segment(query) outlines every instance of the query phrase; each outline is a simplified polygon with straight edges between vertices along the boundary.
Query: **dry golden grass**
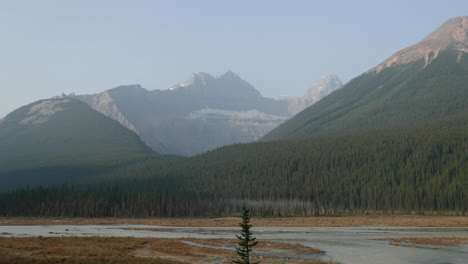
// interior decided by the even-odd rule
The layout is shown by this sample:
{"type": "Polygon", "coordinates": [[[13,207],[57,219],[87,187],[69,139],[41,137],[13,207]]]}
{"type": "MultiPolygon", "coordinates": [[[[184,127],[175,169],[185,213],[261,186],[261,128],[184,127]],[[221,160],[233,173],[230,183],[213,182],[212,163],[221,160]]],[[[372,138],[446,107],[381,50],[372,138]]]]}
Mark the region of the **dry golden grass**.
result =
{"type": "MultiPolygon", "coordinates": [[[[294,254],[310,254],[321,253],[320,250],[309,247],[296,243],[287,243],[267,241],[260,240],[256,246],[255,245],[255,250],[260,251],[268,251],[273,249],[289,251],[289,253],[294,252],[294,254]]],[[[204,245],[216,247],[225,247],[234,248],[237,244],[239,240],[233,239],[200,239],[188,238],[182,240],[188,241],[204,245]]]]}
{"type": "MultiPolygon", "coordinates": [[[[468,227],[468,216],[420,216],[397,215],[393,216],[358,216],[336,217],[306,217],[262,218],[252,218],[252,224],[255,226],[289,226],[293,227],[324,226],[330,227],[337,226],[389,226],[422,227],[468,227]]],[[[204,227],[237,227],[240,219],[235,217],[217,218],[4,218],[0,218],[0,225],[55,225],[78,224],[135,224],[165,226],[181,226],[204,227]]]]}
{"type": "MultiPolygon", "coordinates": [[[[233,251],[236,240],[225,240],[189,239],[129,238],[113,237],[109,238],[95,237],[54,237],[52,238],[0,238],[0,263],[34,264],[73,264],[77,263],[86,264],[96,263],[109,264],[127,263],[132,264],[157,264],[166,263],[170,264],[183,263],[230,263],[230,260],[236,258],[235,252],[233,251]],[[197,244],[189,244],[185,241],[193,242],[197,244]],[[226,247],[229,249],[221,248],[211,248],[214,247],[226,247]]],[[[258,246],[258,252],[267,251],[281,252],[293,258],[287,263],[306,264],[322,264],[319,262],[299,260],[294,260],[294,254],[314,254],[320,251],[296,244],[261,241],[258,246]]],[[[284,260],[277,258],[261,258],[260,255],[253,260],[258,260],[264,263],[284,263],[284,260]]]]}
{"type": "Polygon", "coordinates": [[[143,258],[153,258],[156,256],[159,258],[174,260],[187,263],[203,263],[207,259],[225,259],[233,255],[231,250],[219,249],[204,247],[190,245],[178,239],[154,239],[144,247],[141,248],[132,252],[132,256],[143,258]]]}
{"type": "Polygon", "coordinates": [[[256,246],[256,250],[267,251],[271,249],[285,250],[292,251],[298,254],[313,254],[322,252],[320,250],[309,247],[307,247],[297,243],[282,243],[266,241],[259,241],[258,245],[256,246]]]}
{"type": "Polygon", "coordinates": [[[425,237],[423,238],[392,238],[380,239],[383,240],[390,241],[392,246],[393,245],[401,246],[403,245],[399,243],[411,244],[415,245],[417,244],[424,245],[447,246],[460,246],[464,244],[468,244],[468,237],[425,237]]]}
{"type": "Polygon", "coordinates": [[[151,259],[139,258],[131,255],[130,253],[137,249],[143,247],[152,241],[146,239],[112,238],[87,237],[87,238],[68,237],[62,238],[0,238],[0,263],[10,263],[27,264],[31,263],[48,264],[60,263],[67,264],[81,263],[85,264],[98,263],[106,264],[115,263],[144,264],[181,263],[178,262],[156,258],[151,259]]]}
{"type": "Polygon", "coordinates": [[[235,239],[206,239],[188,238],[184,238],[183,241],[187,241],[203,245],[207,246],[216,247],[228,247],[234,249],[234,247],[237,242],[237,240],[235,239]]]}

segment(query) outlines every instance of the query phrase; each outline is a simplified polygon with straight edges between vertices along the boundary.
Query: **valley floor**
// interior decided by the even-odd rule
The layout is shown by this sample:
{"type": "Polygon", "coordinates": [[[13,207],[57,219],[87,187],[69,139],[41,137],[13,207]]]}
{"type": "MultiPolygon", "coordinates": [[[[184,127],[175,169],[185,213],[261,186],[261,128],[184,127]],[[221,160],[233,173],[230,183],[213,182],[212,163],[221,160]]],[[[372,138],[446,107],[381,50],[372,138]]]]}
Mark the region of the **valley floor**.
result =
{"type": "MultiPolygon", "coordinates": [[[[252,217],[252,226],[261,226],[306,227],[310,226],[325,227],[369,226],[378,226],[431,227],[468,227],[468,216],[423,216],[401,215],[394,215],[390,216],[354,216],[332,217],[293,217],[271,218],[260,218],[252,217]]],[[[25,217],[0,217],[0,225],[59,225],[82,224],[124,224],[143,225],[193,227],[237,227],[240,219],[236,217],[214,218],[55,218],[25,217]]]]}
{"type": "MultiPolygon", "coordinates": [[[[156,264],[169,263],[230,263],[235,257],[236,236],[240,231],[239,225],[240,218],[146,218],[142,219],[122,218],[5,218],[0,218],[0,263],[36,264],[55,263],[71,264],[112,263],[156,264]]],[[[252,218],[253,234],[259,242],[252,253],[255,261],[266,263],[318,264],[325,263],[360,264],[438,264],[442,263],[465,264],[468,251],[468,216],[352,216],[346,217],[270,218],[252,218]]]]}
{"type": "MultiPolygon", "coordinates": [[[[37,237],[35,238],[0,238],[0,263],[15,263],[22,264],[37,263],[41,264],[60,263],[66,264],[70,263],[81,263],[85,264],[98,263],[167,264],[190,263],[228,263],[237,258],[234,251],[236,240],[230,239],[195,239],[191,238],[177,239],[151,238],[85,237],[37,237]]],[[[297,259],[293,256],[311,254],[321,254],[318,250],[298,244],[262,241],[256,246],[256,254],[252,261],[261,261],[265,263],[286,263],[303,264],[320,264],[325,262],[297,259]]]]}

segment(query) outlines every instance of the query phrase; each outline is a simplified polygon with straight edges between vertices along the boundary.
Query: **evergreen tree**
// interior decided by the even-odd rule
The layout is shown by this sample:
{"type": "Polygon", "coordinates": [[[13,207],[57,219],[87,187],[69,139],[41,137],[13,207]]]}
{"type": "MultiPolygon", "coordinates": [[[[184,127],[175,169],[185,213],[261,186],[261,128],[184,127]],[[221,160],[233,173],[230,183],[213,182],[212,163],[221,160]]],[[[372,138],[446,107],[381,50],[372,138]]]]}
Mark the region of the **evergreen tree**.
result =
{"type": "Polygon", "coordinates": [[[250,229],[253,225],[250,225],[250,210],[244,206],[243,209],[242,221],[239,225],[241,228],[241,235],[235,235],[239,240],[238,246],[236,248],[236,252],[240,258],[239,260],[233,260],[232,262],[236,264],[257,264],[260,262],[252,263],[250,261],[250,253],[255,245],[257,245],[256,238],[252,236],[250,229]]]}

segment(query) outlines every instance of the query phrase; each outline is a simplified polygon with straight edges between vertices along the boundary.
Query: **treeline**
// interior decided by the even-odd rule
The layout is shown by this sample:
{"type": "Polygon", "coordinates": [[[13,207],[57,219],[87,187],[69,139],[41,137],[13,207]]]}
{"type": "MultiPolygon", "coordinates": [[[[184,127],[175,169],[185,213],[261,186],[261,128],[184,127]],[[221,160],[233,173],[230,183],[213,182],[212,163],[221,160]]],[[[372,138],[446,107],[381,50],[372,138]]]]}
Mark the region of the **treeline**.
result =
{"type": "Polygon", "coordinates": [[[175,216],[198,215],[193,209],[201,206],[196,200],[190,199],[182,195],[175,195],[163,192],[131,191],[125,191],[118,187],[107,187],[87,188],[64,185],[56,187],[36,187],[29,189],[22,189],[12,192],[2,194],[0,200],[0,214],[8,216],[44,216],[77,217],[105,217],[109,216],[118,217],[139,217],[162,216],[175,216]]]}
{"type": "Polygon", "coordinates": [[[130,191],[117,187],[110,188],[106,187],[92,188],[75,187],[66,185],[55,187],[39,187],[21,189],[13,192],[0,194],[0,215],[7,216],[19,216],[30,217],[34,216],[51,217],[179,217],[194,216],[215,217],[234,215],[238,213],[244,205],[248,205],[255,216],[277,216],[310,215],[316,207],[310,201],[290,200],[273,201],[259,200],[211,199],[207,197],[203,198],[165,192],[139,191],[130,191]]]}
{"type": "Polygon", "coordinates": [[[109,182],[92,188],[63,187],[34,188],[5,193],[0,196],[0,215],[96,217],[101,216],[137,217],[154,216],[222,216],[239,212],[243,203],[248,203],[254,215],[270,216],[287,215],[334,215],[346,213],[391,212],[445,212],[465,214],[468,208],[468,123],[466,118],[456,122],[440,123],[436,126],[407,129],[383,130],[352,134],[322,136],[300,141],[283,141],[229,146],[188,159],[177,159],[159,163],[149,160],[120,168],[104,177],[109,182]]]}

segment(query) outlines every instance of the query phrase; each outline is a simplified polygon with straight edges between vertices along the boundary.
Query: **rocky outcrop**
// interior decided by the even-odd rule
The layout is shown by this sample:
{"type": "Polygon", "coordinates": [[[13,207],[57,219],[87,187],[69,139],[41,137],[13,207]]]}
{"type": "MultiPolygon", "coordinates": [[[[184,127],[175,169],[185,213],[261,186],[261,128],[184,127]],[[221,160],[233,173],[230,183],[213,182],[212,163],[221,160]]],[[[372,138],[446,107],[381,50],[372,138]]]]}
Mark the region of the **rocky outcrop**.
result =
{"type": "MultiPolygon", "coordinates": [[[[138,134],[138,131],[127,119],[119,110],[113,99],[110,95],[108,91],[100,93],[95,96],[90,96],[86,101],[92,108],[105,115],[117,121],[125,127],[133,131],[138,134]]],[[[81,99],[78,96],[77,99],[81,99]]]]}
{"type": "Polygon", "coordinates": [[[443,50],[449,48],[460,51],[460,57],[464,53],[468,52],[468,16],[454,17],[450,19],[428,36],[418,43],[409,47],[399,51],[370,71],[379,72],[391,66],[401,64],[406,64],[417,60],[424,59],[426,66],[432,62],[439,54],[443,50]]]}
{"type": "Polygon", "coordinates": [[[68,99],[52,99],[48,100],[43,100],[31,106],[25,115],[23,119],[19,121],[20,124],[25,125],[32,125],[44,123],[48,121],[55,114],[64,110],[64,105],[71,101],[68,99]]]}
{"type": "Polygon", "coordinates": [[[292,97],[284,96],[277,99],[289,102],[288,103],[288,109],[291,114],[296,114],[315,103],[332,92],[342,87],[344,85],[335,73],[329,73],[324,76],[310,88],[309,88],[304,96],[300,97],[292,97]]]}

